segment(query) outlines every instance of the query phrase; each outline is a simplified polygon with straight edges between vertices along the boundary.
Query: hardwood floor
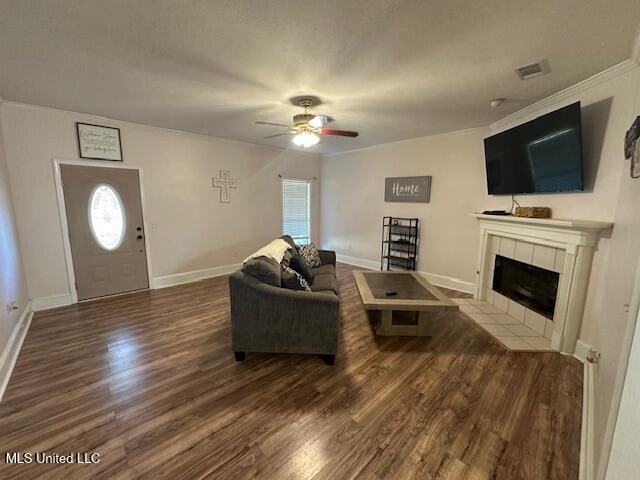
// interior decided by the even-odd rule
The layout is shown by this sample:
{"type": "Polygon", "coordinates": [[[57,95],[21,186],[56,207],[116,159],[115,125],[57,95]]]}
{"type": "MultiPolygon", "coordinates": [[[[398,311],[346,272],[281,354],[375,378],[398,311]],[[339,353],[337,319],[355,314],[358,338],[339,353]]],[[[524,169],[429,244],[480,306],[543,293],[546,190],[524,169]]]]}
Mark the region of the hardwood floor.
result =
{"type": "Polygon", "coordinates": [[[338,273],[342,304],[342,345],[335,367],[325,365],[318,356],[250,354],[243,363],[235,362],[231,351],[227,278],[222,277],[177,287],[119,297],[39,313],[35,316],[0,407],[0,452],[99,452],[99,464],[7,465],[0,460],[0,478],[32,478],[267,479],[432,479],[578,479],[583,368],[575,359],[554,353],[507,353],[461,313],[438,322],[434,337],[375,337],[355,286],[351,267],[339,264],[338,273]]]}

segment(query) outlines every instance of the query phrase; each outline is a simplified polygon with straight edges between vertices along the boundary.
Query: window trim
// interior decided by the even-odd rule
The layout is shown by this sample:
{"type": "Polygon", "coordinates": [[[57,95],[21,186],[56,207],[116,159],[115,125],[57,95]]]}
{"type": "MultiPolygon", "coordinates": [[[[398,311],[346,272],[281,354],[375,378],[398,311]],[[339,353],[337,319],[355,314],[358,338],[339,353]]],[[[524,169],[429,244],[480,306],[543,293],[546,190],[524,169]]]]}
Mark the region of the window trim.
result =
{"type": "Polygon", "coordinates": [[[287,235],[284,232],[285,222],[284,213],[285,215],[284,200],[284,186],[285,182],[297,182],[306,183],[308,187],[307,190],[307,209],[308,227],[309,237],[292,237],[294,240],[304,238],[308,240],[308,243],[312,243],[313,235],[313,217],[312,210],[313,212],[312,204],[313,194],[312,190],[313,186],[312,179],[296,177],[286,177],[282,176],[281,179],[280,191],[281,205],[281,226],[280,230],[282,235],[287,235]]]}

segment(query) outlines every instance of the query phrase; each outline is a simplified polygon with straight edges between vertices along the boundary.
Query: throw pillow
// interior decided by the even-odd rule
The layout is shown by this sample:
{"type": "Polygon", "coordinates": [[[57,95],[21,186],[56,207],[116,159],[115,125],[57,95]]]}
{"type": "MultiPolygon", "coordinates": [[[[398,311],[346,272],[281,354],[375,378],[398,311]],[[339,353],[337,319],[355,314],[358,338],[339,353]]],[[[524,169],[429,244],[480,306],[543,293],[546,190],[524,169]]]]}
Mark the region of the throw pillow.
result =
{"type": "Polygon", "coordinates": [[[281,266],[290,266],[290,262],[292,257],[292,255],[297,254],[295,250],[291,248],[284,253],[282,261],[280,262],[281,266]]]}
{"type": "Polygon", "coordinates": [[[297,272],[291,268],[283,266],[281,274],[281,286],[288,289],[295,290],[302,290],[309,291],[311,290],[308,284],[304,278],[297,272]]]}
{"type": "Polygon", "coordinates": [[[290,260],[289,265],[292,269],[301,274],[308,284],[312,284],[315,276],[313,272],[309,267],[302,257],[298,254],[293,254],[290,260]]]}
{"type": "Polygon", "coordinates": [[[315,268],[321,265],[321,262],[318,250],[314,244],[310,242],[310,244],[298,247],[298,251],[299,253],[310,268],[315,268]]]}
{"type": "Polygon", "coordinates": [[[287,235],[283,235],[280,237],[283,241],[284,239],[291,247],[292,248],[297,251],[297,246],[295,243],[295,242],[291,236],[287,235]]]}
{"type": "Polygon", "coordinates": [[[265,257],[260,257],[256,258],[253,258],[243,264],[242,269],[243,272],[263,282],[273,286],[279,286],[281,283],[280,275],[281,273],[279,264],[273,259],[265,257]]]}

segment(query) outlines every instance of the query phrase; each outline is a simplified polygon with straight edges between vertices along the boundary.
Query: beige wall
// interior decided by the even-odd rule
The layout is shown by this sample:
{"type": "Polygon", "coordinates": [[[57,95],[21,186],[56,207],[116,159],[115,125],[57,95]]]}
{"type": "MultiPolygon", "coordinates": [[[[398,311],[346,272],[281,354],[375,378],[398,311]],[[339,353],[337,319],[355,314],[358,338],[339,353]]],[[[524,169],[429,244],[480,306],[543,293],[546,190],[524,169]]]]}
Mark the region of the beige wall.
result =
{"type": "MultiPolygon", "coordinates": [[[[322,172],[322,239],[325,244],[346,255],[377,261],[380,254],[380,224],[383,215],[418,216],[422,224],[419,270],[473,282],[478,241],[478,226],[466,213],[490,208],[509,209],[511,201],[509,197],[487,195],[481,131],[446,134],[376,147],[324,158],[322,172]],[[388,204],[384,202],[384,176],[433,175],[433,194],[429,205],[388,204]]],[[[605,444],[604,440],[628,317],[625,310],[630,298],[640,236],[640,180],[631,181],[623,152],[624,133],[640,110],[640,67],[623,69],[604,81],[585,82],[565,94],[555,96],[489,127],[486,134],[492,134],[579,100],[582,104],[586,192],[576,193],[517,196],[522,205],[550,206],[555,217],[615,221],[615,227],[609,238],[602,239],[595,256],[580,339],[602,352],[601,361],[595,372],[595,449],[598,459],[605,444]]]]}
{"type": "Polygon", "coordinates": [[[9,358],[8,342],[21,316],[25,311],[28,301],[27,291],[18,242],[7,169],[2,131],[2,124],[0,120],[0,386],[4,380],[9,358]],[[17,302],[19,309],[12,312],[7,312],[6,305],[13,301],[17,302]]]}
{"type": "MultiPolygon", "coordinates": [[[[33,299],[65,294],[69,292],[53,173],[52,158],[78,160],[75,121],[84,121],[121,127],[125,164],[142,167],[146,200],[146,221],[150,228],[150,248],[153,276],[158,277],[237,263],[268,240],[281,233],[281,199],[279,175],[306,178],[320,177],[319,159],[315,156],[248,144],[173,132],[62,111],[10,103],[4,103],[0,113],[5,126],[6,151],[16,213],[18,230],[21,241],[29,293],[33,299]],[[211,177],[217,177],[221,169],[230,171],[232,178],[239,180],[239,188],[231,191],[232,203],[219,204],[219,191],[211,188],[211,177]]],[[[319,234],[319,181],[314,184],[314,237],[319,234]]]]}
{"type": "Polygon", "coordinates": [[[468,213],[478,209],[485,191],[482,157],[482,140],[486,129],[449,133],[324,157],[322,168],[322,244],[344,255],[379,262],[382,218],[386,215],[405,217],[416,217],[420,219],[420,240],[418,269],[432,274],[443,275],[467,282],[474,282],[476,251],[479,237],[477,223],[468,213]],[[384,177],[432,175],[430,204],[388,203],[384,201],[384,177]]]}

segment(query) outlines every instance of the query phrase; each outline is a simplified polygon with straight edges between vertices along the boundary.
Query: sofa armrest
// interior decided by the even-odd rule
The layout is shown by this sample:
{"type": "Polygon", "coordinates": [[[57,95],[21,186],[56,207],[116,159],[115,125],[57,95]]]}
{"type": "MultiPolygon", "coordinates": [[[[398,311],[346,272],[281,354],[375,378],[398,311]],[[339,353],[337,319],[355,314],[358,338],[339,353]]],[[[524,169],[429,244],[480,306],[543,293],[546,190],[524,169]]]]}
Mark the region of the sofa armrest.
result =
{"type": "Polygon", "coordinates": [[[318,250],[322,266],[323,265],[330,264],[335,266],[336,262],[336,255],[335,251],[325,250],[318,250]]]}

